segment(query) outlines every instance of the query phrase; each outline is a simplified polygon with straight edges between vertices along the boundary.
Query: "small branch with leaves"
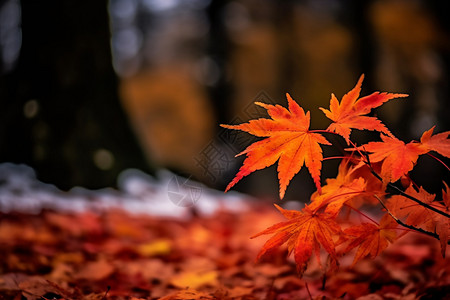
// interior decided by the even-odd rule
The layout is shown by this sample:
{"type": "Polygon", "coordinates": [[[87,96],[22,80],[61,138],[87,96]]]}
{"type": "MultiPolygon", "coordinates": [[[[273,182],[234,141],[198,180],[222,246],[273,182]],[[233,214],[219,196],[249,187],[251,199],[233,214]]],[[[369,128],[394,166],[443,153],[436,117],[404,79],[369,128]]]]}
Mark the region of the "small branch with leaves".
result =
{"type": "Polygon", "coordinates": [[[443,256],[449,240],[450,201],[448,184],[443,183],[443,197],[438,201],[422,187],[416,187],[412,182],[404,191],[395,185],[412,171],[420,155],[426,154],[432,156],[450,170],[443,161],[429,152],[433,152],[450,159],[450,131],[434,134],[434,127],[424,132],[419,141],[404,142],[394,136],[391,132],[378,118],[367,115],[374,109],[393,99],[403,98],[409,95],[402,94],[375,92],[367,96],[359,97],[364,76],[362,75],[353,89],[343,96],[341,102],[332,93],[329,109],[319,108],[332,123],[324,130],[310,130],[310,113],[306,111],[287,93],[288,107],[255,102],[266,110],[270,118],[255,119],[239,125],[220,125],[225,128],[243,131],[263,139],[252,144],[239,154],[247,156],[235,177],[226,188],[226,192],[243,178],[251,173],[265,168],[278,162],[279,194],[282,199],[292,178],[305,166],[311,175],[317,190],[310,197],[308,204],[300,211],[284,209],[275,205],[287,220],[276,224],[257,234],[253,237],[269,234],[273,235],[265,244],[259,254],[258,258],[283,245],[288,244],[289,255],[293,252],[299,275],[303,274],[313,253],[321,248],[328,252],[330,259],[329,267],[331,271],[338,268],[339,262],[336,246],[346,244],[344,252],[357,248],[353,264],[364,258],[374,258],[399,237],[399,226],[433,237],[440,241],[443,256]],[[342,137],[346,144],[354,147],[344,149],[351,154],[341,160],[337,177],[326,179],[326,184],[322,186],[321,177],[322,162],[328,158],[323,158],[322,147],[332,145],[323,134],[331,134],[342,137]],[[380,133],[381,141],[372,141],[364,145],[358,146],[351,140],[351,134],[354,129],[376,131],[380,133]],[[380,207],[380,217],[377,222],[362,212],[363,205],[374,205],[380,207]],[[354,222],[348,213],[342,213],[344,207],[350,207],[351,211],[367,217],[368,222],[354,222]],[[346,215],[351,225],[343,230],[341,222],[346,215]],[[356,160],[353,154],[355,150],[361,156],[356,160]]]}

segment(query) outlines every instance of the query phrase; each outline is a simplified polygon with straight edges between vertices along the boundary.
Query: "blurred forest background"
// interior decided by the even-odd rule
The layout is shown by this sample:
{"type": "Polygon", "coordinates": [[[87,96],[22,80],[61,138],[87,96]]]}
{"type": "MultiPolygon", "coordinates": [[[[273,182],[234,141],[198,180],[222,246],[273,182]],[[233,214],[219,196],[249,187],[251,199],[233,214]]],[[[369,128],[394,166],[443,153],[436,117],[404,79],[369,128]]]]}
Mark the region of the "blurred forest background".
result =
{"type": "MultiPolygon", "coordinates": [[[[196,178],[210,186],[221,189],[231,180],[243,161],[233,156],[254,140],[248,135],[220,129],[219,123],[237,123],[265,115],[251,103],[255,101],[286,104],[285,93],[289,92],[304,108],[312,113],[312,129],[326,128],[328,123],[317,107],[327,107],[332,91],[339,98],[353,87],[362,72],[366,75],[362,94],[366,95],[376,90],[411,94],[409,98],[392,101],[376,112],[397,137],[406,141],[419,138],[422,132],[437,124],[436,132],[449,131],[450,101],[449,78],[450,62],[449,1],[389,0],[341,0],[279,1],[234,0],[230,1],[202,0],[111,0],[107,1],[43,0],[0,0],[0,162],[24,163],[33,167],[41,180],[65,189],[78,185],[93,189],[115,185],[117,175],[126,168],[137,168],[150,173],[162,167],[196,178]]],[[[277,197],[278,189],[275,166],[248,176],[235,188],[262,197],[277,197]]],[[[441,166],[426,156],[419,161],[420,183],[430,187],[430,192],[437,192],[441,187],[438,177],[448,172],[441,166]]],[[[314,187],[305,169],[294,178],[286,194],[287,199],[304,198],[314,187]]],[[[324,162],[324,178],[335,175],[336,162],[324,162]]]]}

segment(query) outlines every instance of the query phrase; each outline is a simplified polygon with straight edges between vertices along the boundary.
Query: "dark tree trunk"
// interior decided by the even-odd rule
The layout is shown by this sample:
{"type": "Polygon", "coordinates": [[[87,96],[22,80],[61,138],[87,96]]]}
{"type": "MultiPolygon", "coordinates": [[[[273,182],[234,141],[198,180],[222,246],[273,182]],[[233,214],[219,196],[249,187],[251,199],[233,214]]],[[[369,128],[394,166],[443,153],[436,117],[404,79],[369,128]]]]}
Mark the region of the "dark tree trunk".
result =
{"type": "Polygon", "coordinates": [[[107,1],[78,1],[70,0],[48,1],[22,0],[21,4],[22,8],[22,48],[16,68],[8,74],[2,76],[0,88],[0,162],[25,163],[35,168],[41,180],[52,183],[64,189],[77,185],[94,188],[114,185],[118,173],[125,168],[134,167],[148,171],[149,168],[130,128],[119,101],[117,90],[118,81],[112,67],[110,47],[110,37],[107,6],[107,1]],[[24,113],[24,109],[32,111],[24,113]]]}

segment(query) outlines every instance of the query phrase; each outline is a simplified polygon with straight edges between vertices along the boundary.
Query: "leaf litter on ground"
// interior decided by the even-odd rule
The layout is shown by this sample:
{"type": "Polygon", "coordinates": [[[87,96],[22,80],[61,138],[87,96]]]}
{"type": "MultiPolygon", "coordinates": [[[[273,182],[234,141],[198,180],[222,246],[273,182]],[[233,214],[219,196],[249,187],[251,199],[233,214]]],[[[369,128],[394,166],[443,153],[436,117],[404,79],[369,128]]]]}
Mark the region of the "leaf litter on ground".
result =
{"type": "MultiPolygon", "coordinates": [[[[320,265],[312,258],[308,270],[300,279],[293,258],[287,258],[286,248],[275,249],[270,256],[263,257],[256,263],[256,257],[264,241],[248,238],[270,224],[285,221],[268,203],[263,202],[242,213],[220,211],[208,216],[194,214],[188,219],[182,219],[133,214],[117,209],[96,213],[88,212],[70,213],[45,210],[38,214],[14,213],[1,213],[0,221],[0,299],[162,299],[311,299],[379,299],[396,299],[450,293],[450,266],[448,257],[442,258],[439,245],[426,237],[410,234],[389,247],[383,254],[375,259],[361,260],[351,269],[352,255],[341,259],[341,268],[334,274],[325,278],[320,265]]],[[[320,255],[327,260],[323,250],[320,255]]]]}

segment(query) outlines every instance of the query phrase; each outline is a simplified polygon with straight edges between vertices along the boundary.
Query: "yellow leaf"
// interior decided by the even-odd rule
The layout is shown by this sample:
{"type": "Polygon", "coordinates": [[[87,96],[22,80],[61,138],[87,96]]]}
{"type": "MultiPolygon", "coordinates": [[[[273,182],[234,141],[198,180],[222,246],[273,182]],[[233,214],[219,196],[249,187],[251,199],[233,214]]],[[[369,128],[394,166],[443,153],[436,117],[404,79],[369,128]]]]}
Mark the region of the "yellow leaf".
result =
{"type": "Polygon", "coordinates": [[[148,257],[160,255],[165,255],[171,252],[172,246],[171,242],[168,240],[164,239],[160,239],[152,242],[139,245],[137,249],[138,253],[142,255],[143,256],[148,257]]]}
{"type": "Polygon", "coordinates": [[[188,288],[195,289],[200,287],[204,285],[216,286],[218,283],[217,279],[218,275],[217,271],[210,271],[206,272],[184,272],[180,274],[173,277],[170,282],[173,285],[179,288],[188,288]]]}

